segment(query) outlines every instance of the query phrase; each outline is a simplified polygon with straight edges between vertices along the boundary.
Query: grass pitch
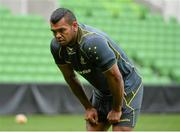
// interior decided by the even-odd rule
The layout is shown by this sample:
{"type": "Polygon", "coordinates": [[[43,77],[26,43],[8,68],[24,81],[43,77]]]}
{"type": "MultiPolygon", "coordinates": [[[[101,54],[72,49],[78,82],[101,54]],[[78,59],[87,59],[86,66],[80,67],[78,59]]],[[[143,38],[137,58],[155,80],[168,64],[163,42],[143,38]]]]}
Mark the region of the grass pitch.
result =
{"type": "MultiPolygon", "coordinates": [[[[51,116],[43,115],[27,115],[28,121],[26,124],[18,124],[15,122],[15,118],[14,114],[9,116],[0,116],[0,131],[84,131],[85,129],[85,121],[83,115],[55,115],[51,116]]],[[[180,131],[180,114],[141,114],[141,115],[138,120],[137,126],[136,126],[135,130],[140,131],[180,131]]]]}

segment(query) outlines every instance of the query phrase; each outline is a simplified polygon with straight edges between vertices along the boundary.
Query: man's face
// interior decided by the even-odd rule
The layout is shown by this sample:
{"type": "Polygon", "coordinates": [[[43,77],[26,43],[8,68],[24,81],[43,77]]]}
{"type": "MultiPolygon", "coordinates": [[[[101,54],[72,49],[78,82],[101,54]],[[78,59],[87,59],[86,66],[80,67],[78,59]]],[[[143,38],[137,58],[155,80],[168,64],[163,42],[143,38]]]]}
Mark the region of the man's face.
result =
{"type": "Polygon", "coordinates": [[[58,42],[63,46],[64,46],[71,43],[75,38],[76,37],[76,33],[78,28],[77,22],[75,20],[71,25],[67,22],[66,22],[65,18],[63,18],[55,24],[51,23],[50,22],[51,26],[51,30],[53,33],[58,42]]]}

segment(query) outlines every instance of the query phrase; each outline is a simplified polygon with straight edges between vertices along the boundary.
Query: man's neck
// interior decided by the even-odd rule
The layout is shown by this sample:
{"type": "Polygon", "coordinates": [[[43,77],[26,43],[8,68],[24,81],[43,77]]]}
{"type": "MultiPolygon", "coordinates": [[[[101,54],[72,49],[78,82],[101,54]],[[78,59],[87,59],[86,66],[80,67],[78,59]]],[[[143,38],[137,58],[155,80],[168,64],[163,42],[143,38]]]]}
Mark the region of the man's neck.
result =
{"type": "Polygon", "coordinates": [[[79,30],[75,32],[73,40],[68,44],[68,47],[72,47],[78,43],[77,40],[78,42],[78,32],[79,30]]]}

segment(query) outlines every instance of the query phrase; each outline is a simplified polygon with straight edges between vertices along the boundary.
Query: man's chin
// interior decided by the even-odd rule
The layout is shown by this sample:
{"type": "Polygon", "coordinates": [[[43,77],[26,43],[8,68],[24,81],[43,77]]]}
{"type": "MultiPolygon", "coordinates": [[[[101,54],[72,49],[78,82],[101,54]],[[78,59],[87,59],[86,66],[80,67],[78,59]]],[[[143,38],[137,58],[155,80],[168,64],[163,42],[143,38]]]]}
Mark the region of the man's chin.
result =
{"type": "Polygon", "coordinates": [[[67,45],[67,43],[63,41],[59,41],[59,44],[63,46],[67,45]]]}

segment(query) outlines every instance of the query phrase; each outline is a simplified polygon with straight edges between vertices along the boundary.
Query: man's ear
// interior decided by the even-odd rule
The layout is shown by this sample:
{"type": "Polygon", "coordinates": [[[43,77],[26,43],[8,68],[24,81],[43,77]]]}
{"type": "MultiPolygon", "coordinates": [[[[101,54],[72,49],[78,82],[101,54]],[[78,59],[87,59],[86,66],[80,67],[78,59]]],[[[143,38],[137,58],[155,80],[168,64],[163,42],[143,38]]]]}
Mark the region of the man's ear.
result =
{"type": "Polygon", "coordinates": [[[73,21],[72,25],[74,30],[74,31],[78,31],[78,25],[77,21],[73,21]]]}

